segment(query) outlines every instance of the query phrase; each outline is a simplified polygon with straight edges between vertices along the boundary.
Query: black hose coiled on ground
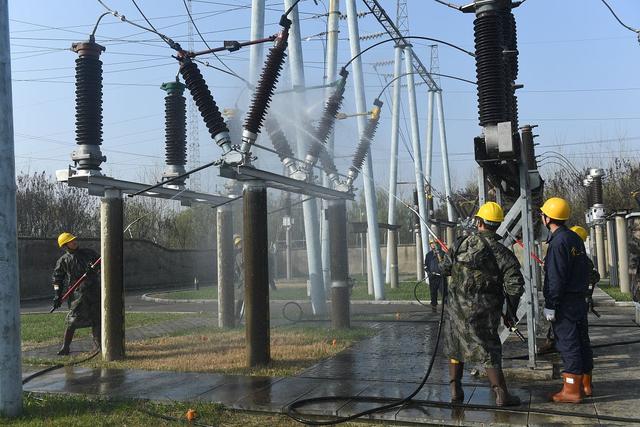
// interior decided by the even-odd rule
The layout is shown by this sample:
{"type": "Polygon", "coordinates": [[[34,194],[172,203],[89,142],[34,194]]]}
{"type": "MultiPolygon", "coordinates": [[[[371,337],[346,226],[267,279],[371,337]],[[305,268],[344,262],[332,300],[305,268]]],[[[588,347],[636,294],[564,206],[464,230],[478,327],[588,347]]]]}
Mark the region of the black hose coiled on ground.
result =
{"type": "Polygon", "coordinates": [[[166,89],[168,93],[165,99],[165,157],[167,165],[179,165],[184,166],[186,163],[186,100],[183,94],[184,87],[179,83],[170,83],[173,85],[181,85],[175,88],[166,89]]]}
{"type": "Polygon", "coordinates": [[[259,80],[245,120],[244,129],[254,134],[258,134],[262,125],[282,69],[286,55],[288,31],[292,21],[286,19],[280,22],[284,23],[283,29],[279,35],[275,45],[270,49],[259,80]]]}
{"type": "Polygon", "coordinates": [[[211,136],[214,140],[218,134],[229,131],[227,126],[213,97],[200,71],[195,63],[187,58],[182,58],[179,71],[182,76],[189,91],[205,122],[207,128],[211,136]]]}
{"type": "Polygon", "coordinates": [[[273,146],[276,151],[282,163],[287,159],[293,159],[294,155],[293,151],[285,135],[276,119],[270,116],[265,122],[265,128],[269,136],[273,146]]]}

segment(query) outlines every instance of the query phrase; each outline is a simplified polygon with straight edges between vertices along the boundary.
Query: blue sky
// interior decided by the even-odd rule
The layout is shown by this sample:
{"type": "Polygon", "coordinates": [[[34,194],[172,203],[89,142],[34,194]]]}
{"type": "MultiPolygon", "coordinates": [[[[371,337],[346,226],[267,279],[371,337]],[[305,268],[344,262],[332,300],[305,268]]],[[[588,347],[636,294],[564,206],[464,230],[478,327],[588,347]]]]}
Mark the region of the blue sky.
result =
{"type": "MultiPolygon", "coordinates": [[[[515,11],[518,27],[520,72],[518,82],[526,85],[519,93],[520,123],[538,124],[538,153],[548,150],[561,151],[579,166],[603,166],[617,155],[639,158],[640,114],[637,101],[640,90],[640,44],[634,34],[618,25],[599,0],[529,0],[515,11]]],[[[85,40],[98,15],[104,11],[96,0],[31,0],[10,2],[14,111],[16,142],[16,167],[18,171],[52,171],[65,168],[74,145],[74,54],[68,50],[73,41],[85,40]]],[[[107,16],[97,32],[97,41],[108,48],[102,57],[104,64],[104,151],[109,158],[104,171],[117,178],[153,181],[162,173],[164,149],[164,92],[159,89],[160,83],[174,79],[177,69],[171,50],[156,37],[107,16]]],[[[461,185],[476,175],[472,152],[473,138],[481,132],[477,124],[477,104],[474,86],[456,81],[442,80],[453,184],[461,185]]],[[[408,0],[410,34],[440,38],[473,50],[473,18],[428,0],[408,0]]],[[[219,45],[224,39],[249,39],[250,0],[193,1],[193,11],[199,28],[211,45],[219,45]]],[[[187,45],[187,18],[181,0],[139,0],[139,5],[157,28],[187,45]]],[[[375,180],[384,187],[388,181],[390,115],[387,103],[372,151],[375,180]]],[[[240,81],[209,68],[202,71],[220,107],[232,107],[239,99],[240,81]]],[[[475,67],[473,59],[443,45],[439,48],[440,72],[475,80],[475,67]]],[[[323,40],[313,38],[303,41],[307,86],[321,84],[323,77],[323,40]]],[[[364,57],[368,105],[372,103],[382,84],[371,63],[393,59],[391,43],[373,50],[364,57]]],[[[324,13],[326,0],[301,2],[302,34],[305,38],[325,31],[326,21],[313,15],[324,13]]],[[[337,122],[336,152],[340,156],[352,155],[357,141],[356,123],[354,119],[337,122]]],[[[609,0],[621,18],[631,26],[640,27],[640,4],[635,0],[609,0]]],[[[238,74],[248,76],[248,48],[220,57],[238,74]]],[[[268,0],[266,34],[276,33],[283,2],[268,0]]],[[[201,163],[215,159],[220,153],[200,124],[201,163]]],[[[132,19],[141,19],[130,0],[106,0],[107,4],[132,19]]],[[[413,181],[412,163],[406,150],[400,146],[400,180],[413,181]]],[[[346,22],[342,20],[338,63],[343,64],[350,58],[346,22]]],[[[422,143],[425,138],[426,86],[417,87],[422,143]]],[[[361,36],[382,31],[371,14],[359,20],[361,36]]],[[[442,172],[436,133],[434,160],[434,185],[440,188],[442,172]]],[[[221,182],[213,169],[201,177],[206,188],[213,191],[221,182]]],[[[272,154],[258,152],[262,166],[275,170],[281,169],[272,154]]],[[[321,91],[308,94],[309,110],[314,114],[322,104],[321,91]]],[[[414,47],[426,65],[430,62],[428,42],[416,42],[414,47]]],[[[349,84],[343,111],[354,112],[353,93],[349,84]]],[[[290,88],[287,64],[278,88],[290,88]]],[[[405,104],[406,119],[401,124],[408,145],[408,109],[405,104]]],[[[395,15],[395,0],[385,0],[382,5],[395,15]]],[[[282,114],[288,114],[287,103],[276,103],[282,114]]],[[[542,168],[546,174],[558,166],[549,163],[542,168]]],[[[348,159],[337,162],[343,172],[348,165],[348,159]]],[[[378,68],[381,73],[392,73],[392,67],[378,68]]],[[[196,37],[195,48],[205,48],[196,37]]],[[[363,47],[381,39],[362,42],[363,47]]],[[[212,65],[221,65],[213,58],[208,58],[212,65]]],[[[240,95],[240,106],[247,101],[240,95]]],[[[358,1],[359,11],[366,7],[358,1]]]]}

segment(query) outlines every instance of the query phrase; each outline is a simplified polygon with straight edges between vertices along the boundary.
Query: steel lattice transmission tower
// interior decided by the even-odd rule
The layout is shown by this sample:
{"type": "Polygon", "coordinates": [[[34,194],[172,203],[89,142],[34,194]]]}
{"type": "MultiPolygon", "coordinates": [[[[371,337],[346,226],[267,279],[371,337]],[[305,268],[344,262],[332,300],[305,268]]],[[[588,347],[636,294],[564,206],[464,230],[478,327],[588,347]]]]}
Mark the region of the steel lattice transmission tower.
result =
{"type": "Polygon", "coordinates": [[[440,67],[439,60],[438,45],[434,44],[430,46],[431,50],[430,65],[430,72],[432,76],[438,87],[442,88],[439,73],[440,75],[440,67]]]}
{"type": "MultiPolygon", "coordinates": [[[[200,155],[199,132],[200,113],[192,97],[190,99],[188,105],[188,110],[187,114],[188,118],[188,157],[189,169],[192,169],[200,165],[200,155]]],[[[189,176],[189,189],[196,191],[200,190],[200,178],[197,173],[189,176]]],[[[194,29],[191,20],[188,21],[188,50],[193,51],[194,49],[194,29]]],[[[187,3],[190,15],[192,12],[192,1],[188,0],[187,3]]]]}
{"type": "Polygon", "coordinates": [[[409,35],[409,28],[408,15],[407,0],[397,0],[397,6],[396,25],[402,35],[405,36],[409,35]]]}

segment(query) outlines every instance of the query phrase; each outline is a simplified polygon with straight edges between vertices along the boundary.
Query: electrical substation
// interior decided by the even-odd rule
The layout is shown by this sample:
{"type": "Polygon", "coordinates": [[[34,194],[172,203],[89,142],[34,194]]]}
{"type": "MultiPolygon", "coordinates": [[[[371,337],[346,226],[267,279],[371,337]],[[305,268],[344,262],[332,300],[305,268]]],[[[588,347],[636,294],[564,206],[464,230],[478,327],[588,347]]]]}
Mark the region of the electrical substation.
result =
{"type": "MultiPolygon", "coordinates": [[[[0,220],[8,249],[0,254],[2,343],[0,347],[0,413],[12,418],[23,411],[23,392],[85,394],[115,399],[132,396],[146,400],[218,403],[231,410],[283,415],[288,421],[310,425],[367,422],[456,425],[640,424],[630,402],[640,400],[640,379],[633,368],[640,339],[640,276],[633,274],[640,202],[640,181],[633,193],[621,197],[606,185],[621,179],[605,161],[576,167],[561,151],[545,150],[545,121],[522,121],[523,64],[527,49],[519,48],[517,23],[528,19],[527,8],[537,0],[474,0],[465,5],[432,0],[451,17],[451,25],[469,25],[474,37],[458,45],[428,30],[429,17],[409,19],[409,0],[243,1],[241,5],[179,0],[189,39],[144,11],[151,2],[96,0],[96,21],[86,36],[78,34],[65,54],[74,71],[75,145],[55,167],[56,185],[97,202],[99,225],[94,247],[99,256],[73,286],[81,286],[93,274],[99,286],[99,339],[92,354],[31,366],[31,361],[48,357],[44,346],[21,346],[20,313],[30,313],[20,295],[15,180],[7,1],[0,2],[1,39],[0,132],[8,143],[0,146],[0,168],[3,191],[0,220]],[[493,201],[504,213],[493,230],[519,263],[523,294],[514,308],[506,289],[499,292],[505,311],[497,328],[502,369],[519,404],[504,408],[494,383],[488,384],[494,365],[466,363],[462,379],[468,398],[455,400],[449,377],[455,358],[446,356],[447,288],[455,287],[462,276],[444,273],[445,259],[471,269],[486,268],[486,260],[456,260],[468,239],[481,231],[481,208],[493,201]],[[557,195],[572,200],[572,225],[585,225],[585,251],[601,281],[588,289],[590,348],[594,348],[594,391],[577,406],[546,403],[566,360],[554,349],[545,297],[552,272],[545,275],[551,231],[541,210],[546,200],[557,195]],[[102,116],[112,78],[105,58],[117,49],[103,31],[108,24],[133,29],[163,46],[166,76],[145,102],[163,104],[164,120],[153,125],[164,130],[164,165],[142,180],[108,170],[110,150],[116,146],[103,134],[110,125],[102,116]],[[239,330],[241,339],[231,370],[203,368],[150,368],[126,363],[156,357],[142,339],[164,337],[145,323],[129,336],[128,313],[166,312],[184,319],[162,323],[167,336],[194,333],[196,337],[170,350],[194,354],[207,329],[230,335],[209,345],[221,345],[239,330]],[[160,243],[134,242],[132,230],[149,219],[149,212],[127,217],[127,205],[144,202],[176,207],[178,212],[215,212],[215,220],[198,226],[213,230],[215,247],[203,249],[159,249],[160,243]],[[479,130],[466,135],[464,145],[473,162],[470,192],[456,188],[464,172],[450,158],[451,120],[445,117],[446,81],[458,80],[469,88],[479,130]],[[282,330],[316,328],[338,337],[365,334],[339,350],[332,349],[341,338],[316,342],[318,357],[291,374],[280,374],[282,330]],[[250,37],[240,40],[210,40],[193,7],[201,2],[250,11],[250,37]],[[305,42],[314,38],[323,41],[322,82],[314,81],[305,74],[305,42]],[[180,289],[132,288],[132,275],[184,275],[180,289]],[[467,60],[467,68],[450,71],[439,59],[444,49],[467,60]],[[219,103],[220,82],[234,83],[235,105],[219,103]],[[249,74],[238,74],[227,65],[249,50],[249,74]],[[211,276],[206,299],[201,289],[200,252],[211,276]],[[326,21],[324,32],[305,38],[310,19],[326,21]],[[425,269],[427,254],[436,254],[442,273],[425,269]],[[372,150],[384,151],[384,171],[373,161],[372,150]],[[212,171],[218,186],[205,185],[200,177],[212,171]],[[265,14],[277,11],[278,22],[265,26],[265,14]],[[555,175],[542,172],[551,162],[561,167],[555,175]],[[565,176],[571,190],[563,195],[559,177],[565,176]],[[411,160],[400,163],[403,145],[411,160]],[[391,59],[373,62],[374,52],[391,59]],[[442,280],[441,288],[430,286],[431,280],[442,280]]],[[[602,2],[628,31],[639,32],[623,23],[607,2],[602,2]]],[[[65,309],[58,300],[47,314],[65,309]]],[[[163,420],[182,422],[168,414],[163,420]]]]}

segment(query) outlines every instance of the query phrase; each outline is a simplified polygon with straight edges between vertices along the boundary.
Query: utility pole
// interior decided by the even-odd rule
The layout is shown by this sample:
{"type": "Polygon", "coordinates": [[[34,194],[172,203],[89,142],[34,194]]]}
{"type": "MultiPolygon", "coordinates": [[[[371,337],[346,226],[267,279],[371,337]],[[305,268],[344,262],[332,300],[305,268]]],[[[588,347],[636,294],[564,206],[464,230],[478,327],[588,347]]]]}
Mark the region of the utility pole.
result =
{"type": "Polygon", "coordinates": [[[2,242],[0,249],[0,318],[0,415],[11,417],[19,416],[22,411],[22,382],[20,319],[19,275],[18,266],[15,170],[11,78],[8,1],[0,1],[0,180],[0,238],[2,242]]]}
{"type": "MultiPolygon", "coordinates": [[[[396,202],[397,192],[398,166],[398,150],[399,140],[400,118],[401,86],[402,47],[397,44],[394,49],[394,77],[392,101],[391,144],[389,174],[389,193],[388,224],[392,226],[397,224],[396,202]]],[[[398,232],[391,227],[388,231],[386,267],[386,282],[391,284],[392,289],[398,287],[398,273],[397,256],[398,232]]],[[[397,0],[397,17],[396,21],[398,25],[402,17],[406,15],[406,0],[397,0]]]]}
{"type": "MultiPolygon", "coordinates": [[[[188,129],[188,157],[190,165],[189,170],[200,166],[199,133],[200,113],[194,101],[193,97],[189,97],[188,104],[188,112],[187,110],[189,128],[188,129]]],[[[191,190],[196,191],[200,190],[200,174],[197,173],[189,176],[189,186],[191,190]]],[[[194,29],[191,20],[188,20],[188,49],[192,52],[194,49],[194,29]]],[[[190,13],[192,13],[192,0],[188,0],[187,5],[190,13]]]]}
{"type": "Polygon", "coordinates": [[[233,222],[233,210],[231,204],[226,204],[217,208],[217,277],[218,299],[218,326],[221,328],[231,328],[235,326],[234,299],[234,261],[233,222]]]}
{"type": "Polygon", "coordinates": [[[250,367],[263,366],[270,362],[270,325],[268,255],[267,210],[267,191],[263,181],[248,181],[245,185],[243,192],[243,211],[244,215],[243,228],[243,234],[245,238],[243,242],[243,254],[245,293],[244,297],[246,324],[247,365],[250,367]]]}
{"type": "Polygon", "coordinates": [[[615,287],[619,286],[617,267],[617,250],[615,230],[615,218],[607,217],[606,222],[606,230],[608,249],[608,255],[609,253],[608,261],[609,277],[611,286],[615,287]]]}
{"type": "Polygon", "coordinates": [[[103,360],[108,361],[124,360],[125,356],[125,324],[124,301],[124,255],[123,251],[124,233],[124,216],[122,195],[120,191],[107,189],[104,196],[101,200],[101,278],[102,322],[101,345],[103,360]]]}
{"type": "MultiPolygon", "coordinates": [[[[416,276],[417,280],[422,280],[424,277],[424,260],[425,254],[423,251],[423,236],[421,230],[421,222],[419,216],[414,212],[413,214],[414,222],[415,243],[416,259],[416,276]]],[[[419,198],[418,191],[417,189],[413,191],[414,209],[415,211],[419,211],[419,198]]],[[[424,239],[426,240],[429,238],[425,234],[424,239]]]]}
{"type": "MultiPolygon", "coordinates": [[[[327,310],[325,289],[323,279],[320,235],[317,199],[312,198],[303,202],[303,208],[309,277],[311,288],[311,299],[313,313],[317,315],[325,314],[327,310]]],[[[291,81],[294,88],[305,88],[305,79],[298,7],[297,5],[288,15],[292,22],[288,39],[289,47],[288,46],[291,81]]],[[[308,137],[301,128],[297,126],[297,149],[299,158],[304,158],[306,153],[306,146],[305,141],[308,137]]],[[[306,105],[303,93],[295,93],[299,105],[306,105]]],[[[283,0],[286,11],[293,5],[295,0],[283,0]]],[[[301,115],[295,118],[298,123],[303,123],[305,119],[300,111],[296,113],[301,115]]]]}
{"type": "MultiPolygon", "coordinates": [[[[265,0],[252,0],[251,19],[251,31],[250,40],[262,39],[264,36],[265,10],[265,0]]],[[[249,71],[249,81],[254,87],[258,79],[263,60],[263,43],[258,43],[250,46],[249,71]]]]}
{"type": "MultiPolygon", "coordinates": [[[[376,300],[385,300],[381,264],[376,195],[373,179],[372,158],[371,153],[369,149],[363,167],[362,174],[364,185],[365,200],[367,215],[369,246],[371,250],[371,260],[374,287],[376,300]]],[[[356,2],[355,0],[346,0],[351,57],[355,57],[361,53],[356,2]]],[[[356,110],[360,112],[367,111],[362,64],[362,58],[358,57],[352,62],[353,78],[355,92],[356,110]]],[[[366,126],[366,118],[358,115],[357,119],[359,134],[362,135],[366,126]]]]}
{"type": "MultiPolygon", "coordinates": [[[[432,184],[433,148],[433,133],[434,111],[434,102],[437,89],[429,87],[427,94],[428,101],[427,106],[427,120],[425,158],[425,176],[428,187],[426,205],[427,216],[425,219],[430,226],[431,223],[431,213],[434,209],[432,194],[432,184]]],[[[439,63],[437,45],[430,45],[431,53],[429,73],[439,73],[439,63]]],[[[440,89],[440,80],[439,76],[431,75],[436,87],[440,89]]]]}
{"type": "MultiPolygon", "coordinates": [[[[338,44],[340,12],[340,0],[330,0],[329,7],[327,29],[327,42],[326,63],[325,84],[333,83],[337,78],[338,62],[338,44]]],[[[322,200],[322,225],[321,229],[322,235],[322,263],[324,284],[326,292],[330,292],[332,277],[330,268],[331,264],[330,243],[330,234],[331,227],[328,212],[330,203],[326,200],[322,200]]],[[[334,133],[333,129],[327,141],[326,149],[329,156],[333,158],[334,146],[334,133]]],[[[330,181],[326,173],[322,173],[322,178],[323,186],[330,187],[330,181]]],[[[325,96],[327,99],[336,88],[328,87],[325,92],[325,96]]]]}

